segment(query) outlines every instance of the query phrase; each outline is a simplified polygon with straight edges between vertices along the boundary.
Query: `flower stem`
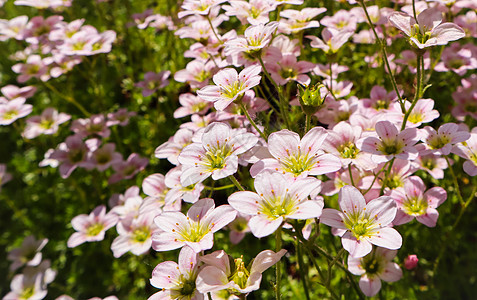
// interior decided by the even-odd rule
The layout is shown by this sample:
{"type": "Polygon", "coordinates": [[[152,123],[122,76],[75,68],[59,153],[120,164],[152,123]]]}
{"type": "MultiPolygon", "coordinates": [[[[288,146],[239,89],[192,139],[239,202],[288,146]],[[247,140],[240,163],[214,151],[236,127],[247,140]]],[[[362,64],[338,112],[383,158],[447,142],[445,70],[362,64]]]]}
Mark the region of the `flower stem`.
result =
{"type": "MultiPolygon", "coordinates": [[[[281,284],[281,260],[279,260],[276,264],[276,278],[275,295],[276,300],[280,300],[281,298],[281,290],[280,292],[281,287],[280,282],[281,284]]],[[[275,234],[276,242],[276,252],[280,252],[282,245],[281,233],[282,229],[281,226],[276,230],[275,234]]]]}
{"type": "Polygon", "coordinates": [[[391,171],[395,158],[392,158],[390,162],[389,163],[388,169],[385,171],[385,175],[380,191],[379,195],[383,195],[384,194],[384,190],[387,184],[388,180],[389,174],[391,171]]]}
{"type": "Polygon", "coordinates": [[[210,186],[204,186],[204,189],[209,190],[217,191],[222,190],[228,189],[236,186],[234,185],[236,184],[231,184],[227,185],[218,187],[210,186]]]}
{"type": "Polygon", "coordinates": [[[229,175],[228,177],[240,191],[245,191],[245,190],[242,186],[233,175],[229,175]]]}
{"type": "Polygon", "coordinates": [[[388,75],[391,81],[393,88],[395,91],[399,100],[400,106],[403,113],[405,112],[404,102],[397,87],[397,84],[389,63],[386,48],[386,43],[379,38],[370,17],[366,6],[364,2],[364,0],[359,0],[359,2],[363,9],[365,13],[368,23],[372,30],[376,40],[376,42],[381,50],[383,58],[383,60],[388,71],[388,75]]]}
{"type": "Polygon", "coordinates": [[[245,115],[249,121],[255,129],[266,142],[267,140],[267,136],[264,132],[259,129],[257,125],[253,120],[249,114],[248,111],[243,102],[240,101],[240,106],[245,115]]]}
{"type": "Polygon", "coordinates": [[[459,183],[452,166],[447,156],[444,156],[444,157],[446,161],[454,184],[454,188],[457,194],[458,199],[461,205],[465,205],[465,202],[460,191],[459,183]]]}
{"type": "Polygon", "coordinates": [[[295,244],[298,262],[299,273],[301,278],[302,284],[305,292],[305,296],[307,300],[310,300],[310,298],[308,286],[307,281],[308,283],[308,269],[305,265],[304,260],[303,262],[302,246],[299,240],[297,238],[295,244]]]}
{"type": "Polygon", "coordinates": [[[208,17],[206,17],[208,21],[212,31],[215,36],[219,42],[219,43],[223,44],[223,42],[219,37],[216,31],[214,26],[213,25],[209,15],[206,16],[208,17]]]}
{"type": "Polygon", "coordinates": [[[79,109],[85,116],[89,116],[91,115],[81,104],[76,101],[73,97],[65,95],[58,91],[54,86],[47,82],[43,82],[44,85],[54,93],[60,97],[71,103],[79,109]]]}
{"type": "Polygon", "coordinates": [[[411,113],[421,96],[421,92],[423,77],[423,54],[419,53],[418,55],[417,53],[417,71],[416,78],[417,78],[415,95],[413,100],[409,109],[405,112],[403,122],[401,127],[401,131],[405,129],[406,128],[406,124],[411,113]],[[422,66],[421,64],[422,61],[422,66]]]}

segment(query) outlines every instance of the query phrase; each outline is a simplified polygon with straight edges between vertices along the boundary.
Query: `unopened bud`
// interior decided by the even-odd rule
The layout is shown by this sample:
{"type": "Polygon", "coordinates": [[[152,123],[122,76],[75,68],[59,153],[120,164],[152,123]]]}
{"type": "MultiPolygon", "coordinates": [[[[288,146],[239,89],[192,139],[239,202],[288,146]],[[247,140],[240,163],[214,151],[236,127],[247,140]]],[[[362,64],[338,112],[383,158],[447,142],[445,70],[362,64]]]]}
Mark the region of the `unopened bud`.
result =
{"type": "Polygon", "coordinates": [[[405,258],[404,263],[404,267],[409,270],[411,270],[417,267],[418,261],[417,255],[409,255],[409,256],[405,258]]]}
{"type": "Polygon", "coordinates": [[[304,113],[308,115],[311,115],[317,112],[321,105],[322,105],[325,99],[321,97],[321,88],[325,86],[322,84],[312,85],[303,87],[302,85],[298,85],[298,97],[304,113]]]}

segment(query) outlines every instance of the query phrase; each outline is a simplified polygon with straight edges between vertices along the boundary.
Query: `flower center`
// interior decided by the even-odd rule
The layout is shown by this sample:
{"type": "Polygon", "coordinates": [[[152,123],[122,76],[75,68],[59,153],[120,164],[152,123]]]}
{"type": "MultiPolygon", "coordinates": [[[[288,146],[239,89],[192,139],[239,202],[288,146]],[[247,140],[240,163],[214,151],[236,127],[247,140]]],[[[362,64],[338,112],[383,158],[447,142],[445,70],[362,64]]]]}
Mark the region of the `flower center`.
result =
{"type": "Polygon", "coordinates": [[[8,111],[4,113],[3,118],[3,119],[8,120],[10,120],[14,118],[18,115],[18,111],[13,109],[13,110],[8,111]]]}
{"type": "Polygon", "coordinates": [[[245,266],[243,260],[243,256],[240,256],[242,257],[234,260],[235,264],[235,272],[228,279],[233,281],[243,289],[246,287],[247,281],[250,274],[246,267],[245,266]]]}
{"type": "Polygon", "coordinates": [[[422,113],[418,112],[414,112],[409,115],[408,121],[415,124],[422,122],[424,119],[424,117],[422,113]]]}
{"type": "Polygon", "coordinates": [[[345,158],[349,158],[353,159],[356,158],[356,157],[359,152],[359,151],[355,145],[355,144],[351,142],[347,142],[346,144],[343,144],[338,147],[338,151],[340,152],[341,157],[345,158]]]}
{"type": "Polygon", "coordinates": [[[50,129],[54,124],[54,121],[50,119],[45,119],[41,121],[40,126],[42,128],[46,130],[46,129],[50,129]]]}
{"type": "Polygon", "coordinates": [[[426,213],[428,205],[427,201],[426,201],[421,197],[411,197],[406,200],[403,204],[404,211],[409,215],[416,216],[422,215],[426,213]]]}
{"type": "Polygon", "coordinates": [[[283,168],[286,172],[293,173],[296,177],[305,171],[307,171],[311,170],[315,162],[315,161],[314,157],[308,157],[308,154],[297,154],[295,155],[290,155],[287,159],[283,160],[279,160],[282,165],[283,165],[283,168]]]}
{"type": "Polygon", "coordinates": [[[442,135],[440,136],[436,136],[433,138],[427,141],[428,144],[431,149],[440,149],[442,148],[449,143],[450,143],[451,139],[446,135],[442,135]]]}
{"type": "Polygon", "coordinates": [[[141,228],[136,228],[133,232],[133,242],[140,243],[144,243],[150,236],[150,231],[148,227],[139,227],[141,228]]]}
{"type": "Polygon", "coordinates": [[[86,233],[89,236],[96,236],[103,230],[104,226],[103,224],[99,223],[94,223],[96,224],[92,224],[87,228],[86,233]]]}

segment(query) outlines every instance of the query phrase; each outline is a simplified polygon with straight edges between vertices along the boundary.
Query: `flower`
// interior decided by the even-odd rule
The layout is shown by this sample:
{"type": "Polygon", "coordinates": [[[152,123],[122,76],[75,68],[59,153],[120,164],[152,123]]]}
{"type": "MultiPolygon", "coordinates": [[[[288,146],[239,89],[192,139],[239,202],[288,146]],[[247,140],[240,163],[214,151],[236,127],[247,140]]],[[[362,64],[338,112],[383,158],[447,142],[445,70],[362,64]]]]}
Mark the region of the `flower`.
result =
{"type": "Polygon", "coordinates": [[[202,293],[215,292],[227,289],[229,293],[237,295],[243,294],[247,294],[252,291],[259,289],[262,277],[262,273],[280,260],[287,251],[282,249],[276,253],[270,250],[263,251],[258,254],[251,264],[246,267],[242,257],[233,260],[233,267],[229,266],[231,260],[224,250],[220,250],[203,256],[199,259],[206,264],[206,265],[198,275],[196,282],[198,290],[202,293]]]}
{"type": "Polygon", "coordinates": [[[253,65],[243,69],[238,75],[236,70],[232,68],[223,69],[213,76],[213,80],[216,86],[205,86],[196,93],[203,99],[214,103],[214,107],[218,110],[222,111],[231,103],[236,100],[246,92],[259,84],[261,79],[260,72],[262,71],[260,66],[253,65]]]}
{"type": "Polygon", "coordinates": [[[73,248],[85,242],[100,241],[104,239],[105,231],[114,226],[115,226],[118,221],[118,217],[116,214],[109,212],[111,213],[106,214],[106,208],[104,205],[100,205],[93,210],[89,215],[84,214],[76,216],[72,219],[71,223],[73,227],[77,232],[73,233],[68,240],[67,244],[69,248],[73,248]]]}
{"type": "Polygon", "coordinates": [[[115,238],[111,245],[111,249],[115,258],[117,258],[129,251],[135,255],[140,255],[146,253],[150,249],[152,242],[151,236],[160,230],[153,224],[153,220],[156,215],[154,211],[153,212],[140,214],[137,218],[127,218],[118,223],[116,227],[119,236],[115,238]]]}
{"type": "Polygon", "coordinates": [[[325,53],[330,55],[336,53],[347,41],[354,33],[353,31],[349,30],[339,30],[332,28],[327,27],[323,29],[322,34],[323,40],[321,40],[315,36],[307,36],[305,37],[311,39],[311,44],[310,42],[311,47],[316,48],[322,49],[325,53]]]}
{"type": "Polygon", "coordinates": [[[348,258],[348,270],[355,275],[362,275],[359,282],[360,288],[366,296],[371,297],[377,294],[381,288],[381,280],[388,282],[398,281],[402,276],[402,271],[397,263],[392,262],[392,259],[396,256],[397,252],[396,250],[390,250],[379,247],[374,249],[371,253],[361,258],[357,258],[350,256],[348,258]]]}
{"type": "Polygon", "coordinates": [[[379,137],[373,136],[363,137],[356,142],[356,146],[362,151],[374,154],[372,158],[374,162],[379,163],[389,161],[394,157],[406,160],[413,160],[417,158],[418,152],[414,146],[419,139],[416,128],[407,128],[400,132],[399,131],[395,124],[388,121],[380,121],[375,124],[376,134],[379,137]]]}
{"type": "Polygon", "coordinates": [[[147,97],[153,94],[157,90],[166,86],[170,83],[167,79],[170,76],[171,72],[167,70],[168,71],[163,71],[159,73],[149,72],[145,73],[144,77],[144,81],[141,81],[135,84],[135,86],[141,88],[143,97],[147,97]]]}
{"type": "Polygon", "coordinates": [[[178,160],[183,166],[183,172],[181,176],[181,182],[182,186],[187,186],[204,180],[210,176],[215,180],[221,179],[233,174],[238,170],[238,155],[243,153],[252,148],[258,142],[258,138],[253,134],[238,129],[234,130],[227,124],[223,123],[215,122],[206,127],[202,136],[201,143],[195,142],[184,148],[178,158],[178,160]]]}
{"type": "Polygon", "coordinates": [[[196,288],[196,279],[202,265],[198,258],[198,254],[189,247],[183,247],[179,254],[178,263],[171,261],[166,261],[159,264],[154,268],[150,282],[152,286],[162,289],[162,290],[152,295],[148,300],[175,299],[179,299],[200,300],[204,299],[204,295],[199,292],[196,288]]]}
{"type": "Polygon", "coordinates": [[[388,196],[382,196],[366,203],[365,199],[358,189],[352,186],[347,185],[342,187],[339,193],[338,201],[341,211],[328,208],[324,209],[320,219],[323,224],[330,226],[338,230],[339,235],[342,236],[342,246],[354,257],[363,257],[372,251],[372,244],[392,250],[399,249],[402,244],[402,237],[396,230],[390,227],[396,215],[397,209],[396,204],[392,198],[388,196]]]}
{"type": "Polygon", "coordinates": [[[191,247],[197,253],[212,248],[213,244],[213,233],[219,230],[235,219],[237,213],[230,205],[222,205],[216,208],[213,199],[205,198],[196,202],[187,212],[187,216],[180,212],[166,211],[155,218],[154,222],[160,230],[153,237],[153,249],[157,251],[166,251],[176,249],[185,246],[191,247]]]}
{"type": "Polygon", "coordinates": [[[429,227],[435,227],[439,215],[436,208],[444,202],[447,198],[447,192],[441,187],[434,187],[425,192],[426,186],[420,177],[416,176],[411,176],[404,181],[404,186],[393,190],[390,195],[393,198],[397,205],[398,210],[395,218],[393,222],[394,225],[399,225],[407,223],[416,218],[417,221],[429,227]]]}
{"type": "Polygon", "coordinates": [[[26,98],[16,98],[5,103],[0,102],[0,125],[9,125],[16,121],[17,119],[22,118],[26,116],[32,112],[33,106],[29,104],[25,104],[26,98]]]}
{"type": "Polygon", "coordinates": [[[38,266],[42,259],[42,253],[40,252],[48,242],[48,238],[38,240],[33,236],[31,235],[26,237],[23,241],[21,246],[12,250],[8,253],[7,259],[12,261],[12,264],[10,266],[10,270],[13,271],[24,265],[31,266],[38,266]]]}
{"type": "Polygon", "coordinates": [[[324,154],[322,151],[322,145],[328,134],[324,128],[320,127],[314,127],[301,139],[297,133],[287,130],[283,130],[270,134],[268,141],[268,150],[273,158],[265,158],[254,164],[250,170],[253,177],[264,170],[270,170],[282,172],[284,174],[288,174],[294,177],[313,175],[321,175],[326,173],[335,172],[341,168],[341,163],[339,159],[331,154],[324,154]]]}
{"type": "Polygon", "coordinates": [[[65,113],[59,113],[55,108],[49,107],[44,110],[40,116],[35,116],[31,117],[26,120],[27,125],[26,126],[23,133],[23,136],[28,139],[32,139],[42,134],[51,135],[58,131],[60,125],[70,120],[71,116],[65,113]]]}
{"type": "Polygon", "coordinates": [[[436,8],[429,8],[424,10],[417,16],[417,20],[405,13],[397,12],[392,13],[389,17],[389,21],[406,35],[409,40],[410,44],[420,49],[438,45],[446,45],[448,42],[457,40],[465,37],[465,31],[454,23],[442,23],[442,13],[436,8]]]}
{"type": "Polygon", "coordinates": [[[1,190],[1,186],[3,185],[12,179],[12,175],[11,174],[6,172],[7,167],[6,166],[5,164],[0,164],[0,192],[1,190]]]}
{"type": "Polygon", "coordinates": [[[278,22],[271,22],[266,24],[260,24],[253,26],[247,28],[244,33],[244,37],[238,37],[225,42],[224,55],[229,56],[242,52],[245,52],[249,55],[254,56],[260,53],[262,49],[266,47],[270,43],[272,39],[272,35],[278,27],[278,22]]]}
{"type": "Polygon", "coordinates": [[[463,167],[464,171],[471,176],[477,176],[477,128],[473,128],[470,138],[466,141],[458,144],[452,149],[452,153],[456,154],[461,157],[468,160],[464,161],[463,167]]]}
{"type": "Polygon", "coordinates": [[[470,138],[470,133],[464,130],[460,130],[459,126],[454,123],[446,123],[439,127],[438,132],[433,128],[428,126],[424,127],[421,133],[421,139],[424,143],[426,150],[420,151],[421,155],[431,154],[442,155],[449,155],[454,145],[455,144],[463,142],[470,138]]]}
{"type": "Polygon", "coordinates": [[[294,219],[307,219],[320,217],[324,203],[321,201],[308,200],[308,196],[319,191],[321,182],[315,178],[311,177],[292,179],[278,172],[265,171],[257,175],[254,182],[256,193],[248,191],[243,191],[237,192],[229,196],[228,201],[231,206],[236,210],[244,214],[253,216],[249,222],[250,229],[254,236],[261,238],[270,235],[278,229],[287,218],[294,219]]]}

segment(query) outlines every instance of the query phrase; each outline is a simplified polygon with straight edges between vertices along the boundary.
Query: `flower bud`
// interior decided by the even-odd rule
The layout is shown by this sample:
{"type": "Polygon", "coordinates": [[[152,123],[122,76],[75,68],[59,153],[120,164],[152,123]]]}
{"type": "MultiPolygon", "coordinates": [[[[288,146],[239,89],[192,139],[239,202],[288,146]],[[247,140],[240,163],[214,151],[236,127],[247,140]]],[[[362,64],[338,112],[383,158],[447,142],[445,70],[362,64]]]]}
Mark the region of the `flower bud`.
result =
{"type": "Polygon", "coordinates": [[[305,89],[302,85],[298,85],[298,97],[304,113],[310,115],[316,113],[325,100],[321,96],[321,88],[325,86],[322,84],[317,84],[315,85],[305,86],[305,89]]]}
{"type": "Polygon", "coordinates": [[[418,261],[417,255],[409,255],[409,256],[405,258],[404,263],[404,267],[409,270],[411,270],[417,267],[418,261]]]}

